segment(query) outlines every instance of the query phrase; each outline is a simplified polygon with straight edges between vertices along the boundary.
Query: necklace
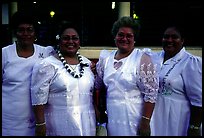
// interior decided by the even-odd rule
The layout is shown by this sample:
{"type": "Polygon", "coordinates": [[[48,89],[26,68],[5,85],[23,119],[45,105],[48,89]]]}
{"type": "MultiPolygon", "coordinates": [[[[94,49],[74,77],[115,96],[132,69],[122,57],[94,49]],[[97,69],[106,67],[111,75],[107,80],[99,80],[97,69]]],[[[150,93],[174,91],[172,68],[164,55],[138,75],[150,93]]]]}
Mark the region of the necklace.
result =
{"type": "Polygon", "coordinates": [[[71,69],[75,72],[77,71],[75,71],[77,66],[76,64],[75,66],[74,65],[70,65],[68,64],[71,69]],[[73,66],[74,66],[73,68],[72,66],[73,66]]]}
{"type": "Polygon", "coordinates": [[[79,61],[80,67],[80,72],[78,75],[75,70],[76,68],[75,66],[74,70],[66,61],[65,58],[64,58],[59,50],[56,50],[57,53],[60,59],[68,73],[70,74],[75,78],[81,78],[83,76],[84,72],[84,67],[88,67],[90,65],[87,63],[83,63],[82,57],[79,53],[78,51],[76,54],[79,61]],[[71,67],[72,69],[73,70],[70,69],[71,67]]]}
{"type": "Polygon", "coordinates": [[[172,93],[172,91],[170,90],[166,90],[169,88],[166,88],[170,86],[166,86],[166,82],[167,78],[168,77],[170,73],[173,69],[175,66],[181,59],[179,59],[178,61],[177,59],[177,63],[176,61],[172,66],[167,72],[164,76],[162,80],[162,84],[161,88],[162,86],[161,93],[163,95],[171,95],[172,93]]]}

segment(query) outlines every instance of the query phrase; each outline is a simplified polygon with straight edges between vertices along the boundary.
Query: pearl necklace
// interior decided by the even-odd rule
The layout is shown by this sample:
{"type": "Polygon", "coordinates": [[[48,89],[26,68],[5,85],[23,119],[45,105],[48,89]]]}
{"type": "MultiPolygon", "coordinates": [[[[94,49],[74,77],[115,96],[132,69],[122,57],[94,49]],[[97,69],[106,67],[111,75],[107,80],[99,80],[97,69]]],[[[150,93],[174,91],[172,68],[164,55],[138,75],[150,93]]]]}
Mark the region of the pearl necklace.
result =
{"type": "Polygon", "coordinates": [[[90,65],[87,63],[83,63],[82,60],[83,62],[82,57],[78,52],[76,54],[79,61],[80,67],[80,72],[78,75],[73,69],[73,72],[70,68],[70,65],[66,62],[65,58],[64,58],[59,50],[56,50],[57,53],[60,59],[68,73],[70,74],[75,78],[81,78],[83,76],[84,72],[84,67],[88,67],[90,65]]]}

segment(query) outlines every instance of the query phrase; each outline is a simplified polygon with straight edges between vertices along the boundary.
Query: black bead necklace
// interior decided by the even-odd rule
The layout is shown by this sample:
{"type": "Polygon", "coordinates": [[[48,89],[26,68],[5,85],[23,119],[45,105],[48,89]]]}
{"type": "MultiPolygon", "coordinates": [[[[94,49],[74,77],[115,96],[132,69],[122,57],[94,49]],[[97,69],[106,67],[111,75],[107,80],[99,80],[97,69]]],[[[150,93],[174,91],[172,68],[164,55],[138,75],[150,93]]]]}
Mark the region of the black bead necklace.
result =
{"type": "Polygon", "coordinates": [[[79,53],[78,51],[76,54],[79,61],[80,67],[80,72],[78,75],[73,69],[73,72],[70,68],[70,65],[66,62],[65,58],[64,58],[59,50],[56,50],[57,53],[60,59],[68,73],[70,74],[75,78],[81,78],[83,76],[84,72],[84,67],[88,67],[90,65],[87,63],[83,63],[82,57],[79,53]]]}

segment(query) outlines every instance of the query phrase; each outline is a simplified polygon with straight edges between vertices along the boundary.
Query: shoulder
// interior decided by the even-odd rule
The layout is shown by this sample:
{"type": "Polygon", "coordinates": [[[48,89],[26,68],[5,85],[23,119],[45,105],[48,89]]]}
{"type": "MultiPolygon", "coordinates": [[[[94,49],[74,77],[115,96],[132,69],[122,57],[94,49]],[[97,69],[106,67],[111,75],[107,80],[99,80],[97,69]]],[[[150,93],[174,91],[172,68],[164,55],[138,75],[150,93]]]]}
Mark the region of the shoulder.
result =
{"type": "Polygon", "coordinates": [[[33,45],[38,49],[53,50],[54,49],[53,46],[44,46],[36,44],[33,45]]]}
{"type": "Polygon", "coordinates": [[[2,48],[2,51],[5,51],[10,50],[15,48],[15,43],[12,44],[7,46],[6,46],[2,48]]]}
{"type": "Polygon", "coordinates": [[[195,70],[199,70],[199,72],[202,72],[202,58],[198,56],[196,56],[190,53],[186,52],[186,54],[183,60],[183,64],[184,62],[186,66],[185,65],[185,69],[195,71],[195,70]]]}
{"type": "Polygon", "coordinates": [[[185,52],[184,61],[185,59],[187,63],[188,62],[193,63],[191,62],[196,63],[202,63],[202,58],[198,56],[192,54],[188,52],[185,52]]]}
{"type": "Polygon", "coordinates": [[[2,48],[2,60],[5,60],[9,58],[14,58],[11,56],[15,55],[14,52],[16,47],[15,43],[12,44],[2,48]]]}
{"type": "Polygon", "coordinates": [[[110,50],[103,49],[105,50],[101,50],[100,53],[99,58],[104,58],[108,56],[112,53],[116,51],[117,50],[108,51],[110,50]]]}
{"type": "Polygon", "coordinates": [[[81,56],[83,60],[83,62],[87,63],[91,63],[91,60],[86,57],[81,55],[81,56]]]}
{"type": "Polygon", "coordinates": [[[36,51],[36,52],[43,53],[44,53],[46,57],[50,55],[54,55],[56,53],[53,46],[43,46],[35,44],[34,44],[36,51]]]}
{"type": "Polygon", "coordinates": [[[49,56],[45,58],[40,61],[35,63],[34,68],[34,70],[38,70],[37,69],[42,71],[43,70],[45,72],[49,71],[53,69],[54,69],[53,61],[54,62],[55,62],[55,58],[53,56],[49,56]]]}

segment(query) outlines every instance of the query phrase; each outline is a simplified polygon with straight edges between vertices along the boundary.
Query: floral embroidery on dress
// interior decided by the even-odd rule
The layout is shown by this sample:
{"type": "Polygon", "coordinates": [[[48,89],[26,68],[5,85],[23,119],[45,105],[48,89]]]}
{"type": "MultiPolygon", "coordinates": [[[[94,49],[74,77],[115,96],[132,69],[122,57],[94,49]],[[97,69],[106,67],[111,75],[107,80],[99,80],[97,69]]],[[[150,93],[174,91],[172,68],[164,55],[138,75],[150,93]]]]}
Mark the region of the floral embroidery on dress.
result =
{"type": "Polygon", "coordinates": [[[39,53],[38,58],[43,59],[44,57],[43,53],[39,53]]]}
{"type": "Polygon", "coordinates": [[[156,101],[156,99],[159,87],[158,82],[158,78],[156,70],[157,66],[156,64],[148,63],[150,64],[146,65],[146,72],[144,68],[145,68],[145,63],[143,63],[140,67],[139,80],[142,84],[143,82],[143,90],[145,90],[141,92],[145,94],[144,100],[147,101],[151,102],[152,103],[156,101]]]}

